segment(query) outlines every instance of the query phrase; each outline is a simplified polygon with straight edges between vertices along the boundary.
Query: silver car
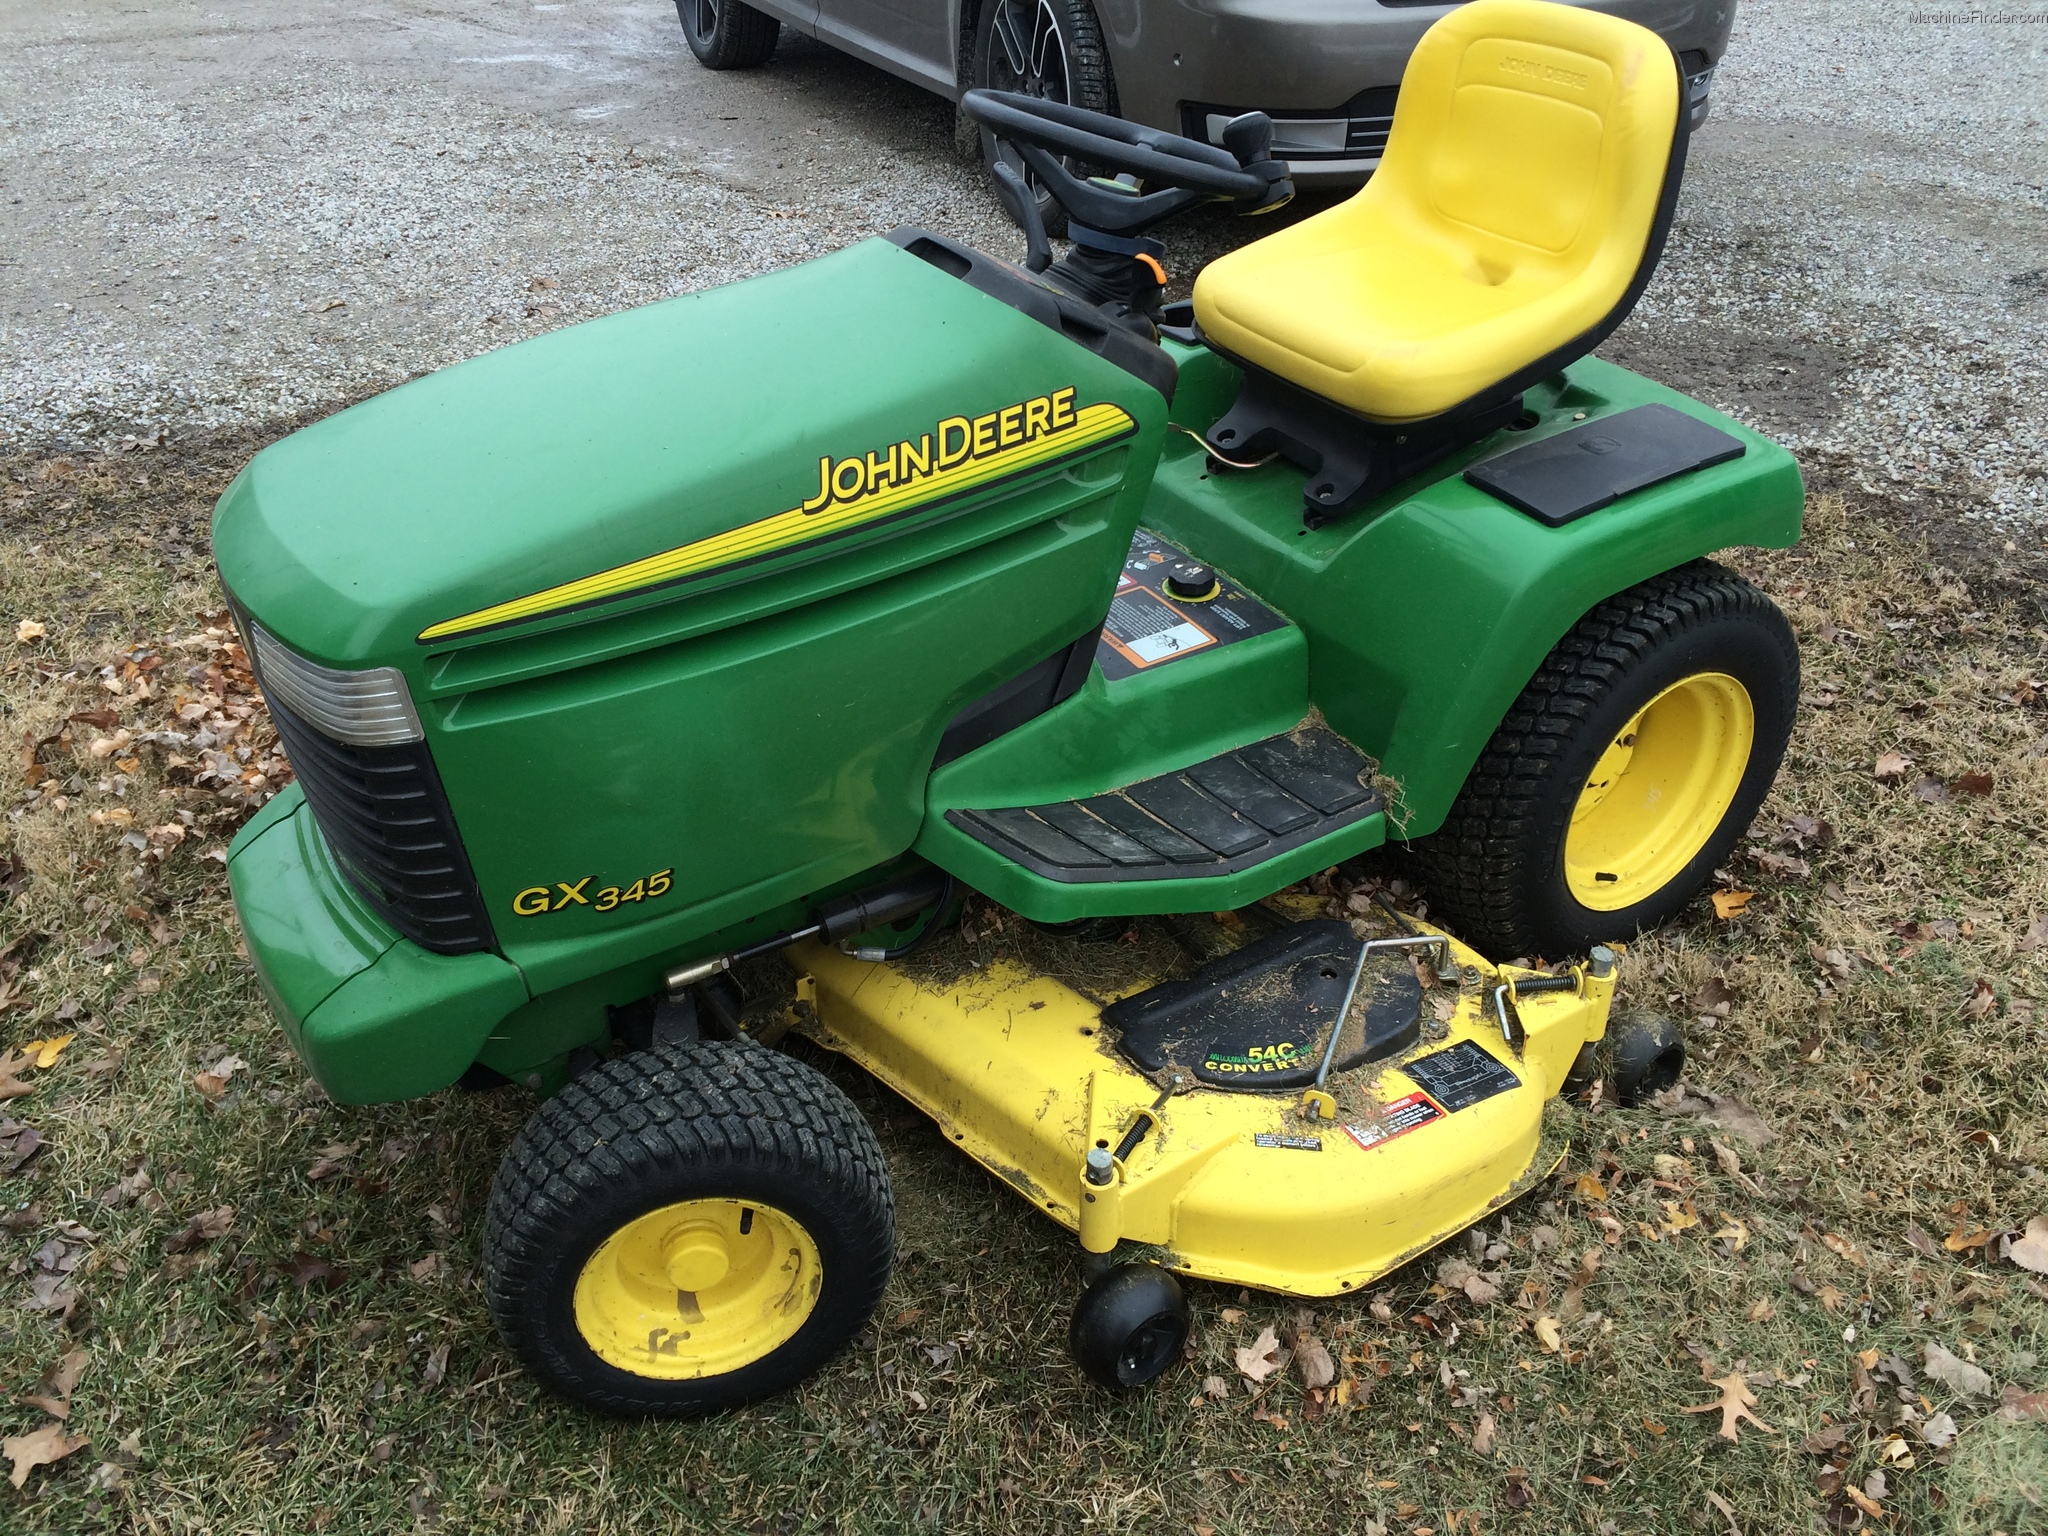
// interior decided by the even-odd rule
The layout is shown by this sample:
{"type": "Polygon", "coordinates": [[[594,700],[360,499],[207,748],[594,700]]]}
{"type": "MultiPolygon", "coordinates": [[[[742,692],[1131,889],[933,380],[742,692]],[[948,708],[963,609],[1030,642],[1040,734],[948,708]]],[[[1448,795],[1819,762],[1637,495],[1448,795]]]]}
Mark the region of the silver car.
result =
{"type": "MultiPolygon", "coordinates": [[[[1122,116],[1136,122],[1217,144],[1222,125],[1241,112],[1263,110],[1274,119],[1276,154],[1285,157],[1298,186],[1358,185],[1379,161],[1405,62],[1425,29],[1454,5],[1398,0],[754,0],[676,0],[685,36],[696,58],[712,69],[754,67],[768,60],[784,24],[955,100],[971,87],[1020,91],[1122,116]]],[[[1676,53],[1688,82],[1693,127],[1706,118],[1712,75],[1730,34],[1735,0],[1598,0],[1591,8],[1626,17],[1660,33],[1676,53]]]]}

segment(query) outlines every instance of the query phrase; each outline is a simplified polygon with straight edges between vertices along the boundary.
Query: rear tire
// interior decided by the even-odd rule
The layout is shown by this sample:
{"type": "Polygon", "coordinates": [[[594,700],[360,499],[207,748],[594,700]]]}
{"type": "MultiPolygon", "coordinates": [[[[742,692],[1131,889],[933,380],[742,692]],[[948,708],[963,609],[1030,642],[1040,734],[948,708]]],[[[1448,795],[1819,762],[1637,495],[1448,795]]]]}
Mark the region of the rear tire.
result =
{"type": "MultiPolygon", "coordinates": [[[[1119,116],[1115,82],[1099,22],[1088,0],[984,0],[971,45],[968,73],[974,87],[1017,92],[1119,116]]],[[[1051,236],[1065,230],[1065,212],[1037,183],[1016,150],[1012,147],[1001,155],[1017,170],[1037,196],[1040,214],[1051,236]]],[[[981,128],[979,138],[983,162],[992,167],[999,153],[994,135],[981,128]]]]}
{"type": "Polygon", "coordinates": [[[1560,641],[1496,730],[1439,831],[1415,844],[1437,912],[1468,941],[1496,956],[1565,956],[1609,940],[1629,939],[1674,917],[1704,885],[1750,823],[1777,773],[1794,722],[1800,675],[1797,644],[1783,613],[1750,583],[1716,563],[1701,560],[1648,580],[1596,606],[1560,641]]]}
{"type": "Polygon", "coordinates": [[[780,20],[737,0],[675,0],[687,45],[701,64],[713,70],[743,69],[761,66],[772,56],[779,40],[780,20]]]}
{"type": "Polygon", "coordinates": [[[872,1132],[844,1094],[816,1070],[749,1042],[689,1042],[629,1052],[593,1068],[540,1108],[516,1136],[494,1179],[483,1236],[486,1300],[505,1343],[545,1384],[599,1411],[621,1415],[687,1415],[731,1408],[793,1386],[826,1362],[865,1324],[885,1288],[894,1255],[893,1204],[887,1170],[872,1132]]]}

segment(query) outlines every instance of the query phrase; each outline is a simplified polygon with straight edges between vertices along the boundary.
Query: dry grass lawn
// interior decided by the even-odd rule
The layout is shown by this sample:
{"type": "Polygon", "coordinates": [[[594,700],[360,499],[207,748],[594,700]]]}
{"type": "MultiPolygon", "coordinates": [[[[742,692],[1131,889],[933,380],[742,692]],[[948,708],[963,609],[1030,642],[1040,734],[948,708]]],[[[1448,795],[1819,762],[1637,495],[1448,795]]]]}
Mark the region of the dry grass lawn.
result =
{"type": "Polygon", "coordinates": [[[860,1345],[797,1393],[749,1412],[694,1425],[602,1422],[536,1391],[495,1343],[477,1285],[479,1215],[495,1159],[528,1107],[511,1091],[357,1110],[326,1103],[270,1024],[239,947],[217,852],[264,786],[263,719],[237,720],[237,681],[200,615],[214,608],[204,530],[211,501],[258,440],[223,440],[101,457],[0,462],[0,947],[0,1047],[76,1036],[0,1103],[0,1427],[24,1472],[0,1492],[0,1529],[25,1532],[816,1531],[960,1530],[1305,1533],[2048,1531],[2048,1288],[2002,1250],[2048,1202],[2048,638],[2038,597],[1998,549],[1929,551],[1880,508],[1819,496],[1803,548],[1738,560],[1790,613],[1806,648],[1806,707],[1778,790],[1725,882],[1755,898],[1725,921],[1707,905],[1627,954],[1627,1000],[1696,1019],[1689,1093],[1664,1111],[1577,1110],[1564,1172],[1471,1242],[1392,1276],[1370,1298],[1314,1307],[1198,1287],[1197,1357],[1149,1394],[1116,1401],[1086,1387],[1063,1356],[1075,1247],[849,1066],[823,1063],[874,1119],[895,1170],[902,1238],[892,1293],[860,1345]],[[1284,1346],[1319,1339],[1350,1386],[1312,1395],[1291,1367],[1257,1398],[1236,1383],[1231,1353],[1270,1323],[1284,1346]],[[1752,1395],[1736,1439],[1700,1407],[1752,1395]]]}

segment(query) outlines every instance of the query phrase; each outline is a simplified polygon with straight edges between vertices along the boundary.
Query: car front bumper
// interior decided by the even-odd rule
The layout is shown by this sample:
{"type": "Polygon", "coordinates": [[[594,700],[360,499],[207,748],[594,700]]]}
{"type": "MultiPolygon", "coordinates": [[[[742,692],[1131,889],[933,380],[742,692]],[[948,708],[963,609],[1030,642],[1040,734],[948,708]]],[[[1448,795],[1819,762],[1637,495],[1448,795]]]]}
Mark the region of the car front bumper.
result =
{"type": "MultiPolygon", "coordinates": [[[[1263,110],[1275,118],[1277,157],[1287,159],[1296,185],[1305,188],[1356,186],[1377,166],[1391,120],[1395,93],[1412,51],[1428,27],[1454,6],[1364,4],[1357,0],[1097,0],[1125,118],[1215,143],[1221,123],[1241,111],[1263,110]]],[[[1608,0],[1599,7],[1657,30],[1680,56],[1687,75],[1693,128],[1705,121],[1714,62],[1725,50],[1733,9],[1732,0],[1608,0]]]]}

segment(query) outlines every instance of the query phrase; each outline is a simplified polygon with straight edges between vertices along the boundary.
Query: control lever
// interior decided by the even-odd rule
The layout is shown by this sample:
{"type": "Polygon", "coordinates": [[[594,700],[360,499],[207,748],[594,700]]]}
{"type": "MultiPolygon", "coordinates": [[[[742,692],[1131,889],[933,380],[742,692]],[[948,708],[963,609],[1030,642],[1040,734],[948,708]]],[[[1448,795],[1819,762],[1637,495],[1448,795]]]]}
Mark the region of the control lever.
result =
{"type": "Polygon", "coordinates": [[[996,158],[992,167],[998,197],[1012,218],[1024,232],[1027,246],[1026,267],[1030,272],[1041,273],[1047,270],[1053,260],[1049,239],[1036,198],[1019,172],[1006,161],[996,158]]]}
{"type": "Polygon", "coordinates": [[[1236,116],[1223,127],[1221,144],[1245,167],[1271,158],[1272,122],[1267,113],[1255,111],[1236,116]]]}

